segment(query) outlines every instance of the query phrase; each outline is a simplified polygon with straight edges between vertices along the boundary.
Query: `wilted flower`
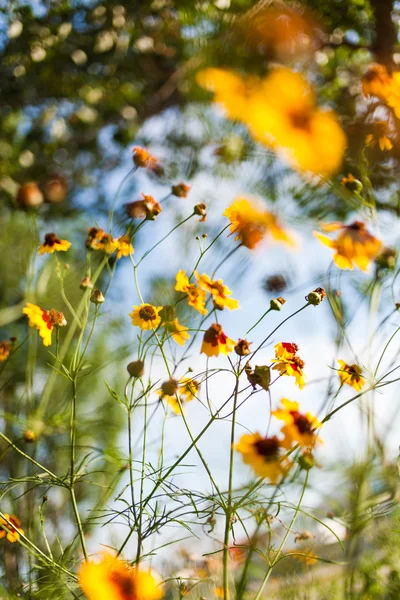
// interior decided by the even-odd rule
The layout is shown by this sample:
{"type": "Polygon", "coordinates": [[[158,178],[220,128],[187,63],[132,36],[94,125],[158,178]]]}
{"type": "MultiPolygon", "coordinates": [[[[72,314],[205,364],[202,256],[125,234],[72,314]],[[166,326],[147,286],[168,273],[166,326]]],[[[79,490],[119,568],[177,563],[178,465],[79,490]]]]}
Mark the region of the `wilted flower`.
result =
{"type": "Polygon", "coordinates": [[[280,225],[275,215],[267,211],[259,209],[256,204],[246,198],[238,197],[234,201],[223,213],[231,222],[230,229],[231,234],[236,234],[235,240],[240,242],[249,249],[254,249],[268,232],[276,241],[284,242],[289,245],[293,245],[293,241],[280,225]]]}
{"type": "Polygon", "coordinates": [[[52,331],[55,326],[61,327],[66,325],[67,323],[63,313],[59,312],[54,309],[47,311],[31,303],[27,303],[22,312],[28,316],[30,327],[36,327],[40,336],[43,340],[43,345],[47,346],[51,345],[51,335],[52,331]]]}
{"type": "Polygon", "coordinates": [[[254,371],[248,362],[245,366],[245,370],[249,383],[253,386],[254,391],[258,385],[265,390],[268,391],[269,389],[271,378],[270,368],[267,366],[255,366],[254,371]]]}
{"type": "Polygon", "coordinates": [[[293,402],[285,398],[281,398],[281,407],[271,413],[277,418],[284,421],[285,423],[281,430],[285,437],[282,443],[286,448],[290,449],[293,443],[306,447],[313,447],[319,438],[314,431],[322,425],[317,418],[309,412],[300,414],[298,402],[293,402]]]}
{"type": "Polygon", "coordinates": [[[209,276],[206,274],[199,275],[197,271],[194,272],[195,276],[199,286],[211,294],[216,305],[219,309],[228,308],[229,310],[233,310],[239,308],[239,301],[229,297],[232,293],[223,283],[223,279],[215,280],[211,280],[209,276]]]}
{"type": "Polygon", "coordinates": [[[195,205],[193,211],[194,209],[194,214],[195,214],[202,217],[199,221],[202,222],[206,221],[207,215],[207,209],[206,204],[202,203],[198,203],[200,204],[195,205]]]}
{"type": "Polygon", "coordinates": [[[90,561],[85,561],[80,568],[78,575],[79,577],[79,583],[88,600],[159,600],[163,595],[161,588],[153,576],[150,571],[143,571],[136,568],[132,568],[124,561],[109,555],[104,555],[101,561],[97,563],[90,561]]]}
{"type": "Polygon", "coordinates": [[[253,434],[244,434],[234,448],[242,454],[243,461],[248,464],[253,468],[257,475],[268,478],[272,484],[276,484],[289,470],[292,464],[285,457],[286,451],[277,437],[263,437],[258,433],[253,434]]]}
{"type": "Polygon", "coordinates": [[[18,191],[16,200],[18,205],[22,208],[36,208],[40,206],[44,201],[43,195],[38,186],[35,182],[29,182],[24,184],[20,187],[18,191]]]}
{"type": "Polygon", "coordinates": [[[221,353],[227,355],[232,352],[235,342],[226,336],[222,329],[221,325],[214,323],[209,328],[204,335],[200,353],[205,353],[208,357],[217,356],[221,353]]]}
{"type": "Polygon", "coordinates": [[[354,265],[358,266],[361,270],[366,271],[370,262],[377,256],[382,246],[382,242],[368,232],[364,223],[359,221],[356,221],[347,226],[339,222],[323,225],[322,229],[327,232],[340,231],[339,235],[335,241],[322,234],[314,231],[314,235],[325,245],[336,251],[333,258],[336,265],[342,269],[353,269],[354,265]]]}
{"type": "Polygon", "coordinates": [[[251,353],[250,346],[252,342],[249,342],[245,339],[239,339],[237,343],[234,348],[235,352],[238,356],[245,356],[251,353]]]}
{"type": "Polygon", "coordinates": [[[143,199],[132,202],[125,205],[126,212],[129,217],[134,219],[144,218],[148,220],[154,220],[162,210],[162,206],[150,195],[142,194],[143,199]]]}
{"type": "Polygon", "coordinates": [[[355,364],[349,365],[343,360],[338,360],[340,367],[338,370],[338,373],[340,380],[341,385],[347,384],[353,388],[357,391],[361,391],[365,384],[365,380],[362,376],[362,368],[355,364]]]}
{"type": "Polygon", "coordinates": [[[20,528],[21,523],[18,517],[14,515],[10,516],[10,515],[4,512],[4,518],[0,516],[0,540],[6,537],[8,541],[12,543],[17,542],[20,538],[20,534],[24,535],[24,530],[20,528]]]}
{"type": "Polygon", "coordinates": [[[206,292],[199,287],[195,284],[191,284],[188,277],[186,275],[186,271],[180,270],[176,276],[176,281],[175,290],[187,294],[188,304],[194,308],[202,314],[206,315],[208,312],[205,307],[206,297],[206,292]]]}
{"type": "Polygon", "coordinates": [[[148,152],[145,148],[139,147],[135,147],[132,149],[133,155],[133,161],[136,166],[140,168],[144,168],[151,167],[155,165],[158,160],[148,152]]]}
{"type": "Polygon", "coordinates": [[[95,304],[98,305],[102,304],[105,300],[104,296],[101,291],[102,290],[96,289],[94,289],[90,297],[90,301],[95,304]]]}
{"type": "Polygon", "coordinates": [[[44,241],[39,248],[39,252],[42,256],[45,253],[53,253],[56,251],[67,251],[71,246],[71,242],[63,239],[59,239],[55,233],[49,233],[45,235],[44,241]]]}
{"type": "Polygon", "coordinates": [[[180,183],[172,186],[171,191],[172,189],[172,194],[177,197],[184,198],[186,198],[190,190],[190,186],[182,182],[180,183]]]}
{"type": "Polygon", "coordinates": [[[132,320],[132,324],[139,327],[144,330],[149,330],[157,328],[161,321],[161,317],[159,314],[163,307],[162,306],[156,307],[149,304],[142,304],[139,306],[134,306],[132,311],[129,315],[132,320]]]}

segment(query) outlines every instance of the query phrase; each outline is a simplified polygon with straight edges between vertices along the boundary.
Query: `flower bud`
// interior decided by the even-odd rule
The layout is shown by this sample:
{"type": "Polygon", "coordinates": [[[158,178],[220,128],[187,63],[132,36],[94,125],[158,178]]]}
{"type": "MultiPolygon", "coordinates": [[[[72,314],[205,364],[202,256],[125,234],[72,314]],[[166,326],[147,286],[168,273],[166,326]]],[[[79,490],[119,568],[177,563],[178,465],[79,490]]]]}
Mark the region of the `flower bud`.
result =
{"type": "Polygon", "coordinates": [[[22,208],[36,208],[43,204],[44,200],[43,195],[38,186],[35,182],[31,182],[23,184],[18,191],[16,200],[18,205],[22,208]]]}
{"type": "Polygon", "coordinates": [[[249,342],[245,339],[239,339],[235,347],[234,348],[235,351],[238,356],[245,356],[249,354],[250,354],[251,350],[250,351],[250,346],[252,342],[249,342]]]}
{"type": "Polygon", "coordinates": [[[83,290],[90,289],[94,288],[93,287],[93,284],[88,276],[81,278],[80,288],[83,290]]]}
{"type": "Polygon", "coordinates": [[[315,460],[311,450],[305,450],[300,457],[299,456],[298,462],[301,468],[308,471],[309,470],[315,466],[315,460]]]}
{"type": "Polygon", "coordinates": [[[24,441],[28,443],[32,443],[36,441],[36,435],[34,431],[28,428],[24,431],[23,436],[24,441]]]}
{"type": "Polygon", "coordinates": [[[172,194],[177,197],[184,198],[186,198],[190,190],[190,186],[182,182],[181,183],[174,185],[172,185],[172,194]]]}
{"type": "Polygon", "coordinates": [[[105,299],[101,291],[102,290],[96,289],[92,292],[90,299],[91,302],[97,305],[98,305],[102,304],[105,300],[105,299]]]}
{"type": "Polygon", "coordinates": [[[156,163],[156,159],[145,149],[140,147],[134,147],[133,150],[133,160],[134,164],[138,167],[145,168],[150,166],[156,163]]]}
{"type": "Polygon", "coordinates": [[[127,370],[130,376],[135,378],[139,378],[143,376],[144,372],[144,363],[141,359],[136,361],[130,362],[127,366],[127,370]]]}
{"type": "Polygon", "coordinates": [[[271,310],[280,311],[283,305],[286,301],[283,297],[277,297],[273,299],[271,299],[270,304],[270,308],[271,310]]]}
{"type": "Polygon", "coordinates": [[[392,248],[384,248],[380,254],[375,258],[375,262],[378,268],[391,270],[395,270],[398,253],[396,249],[392,248]]]}
{"type": "Polygon", "coordinates": [[[342,178],[341,182],[348,190],[353,192],[360,193],[363,189],[363,185],[361,181],[355,178],[352,174],[348,174],[348,176],[343,178],[342,178]]]}
{"type": "Polygon", "coordinates": [[[326,296],[326,292],[325,292],[324,288],[318,287],[307,295],[305,298],[310,305],[316,306],[320,304],[326,296]]]}
{"type": "Polygon", "coordinates": [[[194,214],[195,214],[202,217],[200,220],[200,222],[202,222],[206,220],[207,216],[207,208],[205,204],[204,203],[200,203],[196,205],[195,205],[193,211],[194,209],[194,214]]]}

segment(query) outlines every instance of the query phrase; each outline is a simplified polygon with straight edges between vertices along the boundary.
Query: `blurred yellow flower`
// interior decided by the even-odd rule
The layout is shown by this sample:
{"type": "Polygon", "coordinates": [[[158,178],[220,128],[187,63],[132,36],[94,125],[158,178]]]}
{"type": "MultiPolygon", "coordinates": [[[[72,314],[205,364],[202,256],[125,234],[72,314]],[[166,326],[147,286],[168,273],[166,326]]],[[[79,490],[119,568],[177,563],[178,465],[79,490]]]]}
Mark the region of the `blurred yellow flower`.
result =
{"type": "Polygon", "coordinates": [[[362,370],[359,366],[355,364],[349,365],[343,360],[338,360],[339,366],[338,373],[340,380],[341,385],[347,384],[353,388],[357,391],[361,391],[365,384],[365,379],[361,376],[362,370]]]}
{"type": "Polygon", "coordinates": [[[94,227],[88,230],[88,237],[86,240],[86,246],[93,250],[99,251],[103,251],[107,254],[113,254],[119,247],[119,241],[110,234],[105,233],[103,229],[99,229],[94,227]]]}
{"type": "Polygon", "coordinates": [[[175,290],[187,294],[188,304],[194,308],[199,312],[205,315],[209,313],[205,307],[206,297],[206,292],[199,287],[195,284],[191,284],[188,277],[186,275],[186,271],[180,270],[176,276],[176,281],[175,290]]]}
{"type": "Polygon", "coordinates": [[[391,78],[385,66],[378,64],[372,64],[363,76],[361,80],[363,94],[366,96],[374,96],[384,101],[385,101],[390,93],[391,85],[391,78]]]}
{"type": "Polygon", "coordinates": [[[168,333],[170,333],[173,340],[177,343],[182,346],[185,344],[186,340],[190,339],[190,335],[188,333],[188,328],[180,324],[177,318],[173,319],[173,320],[163,323],[163,325],[168,333]]]}
{"type": "Polygon", "coordinates": [[[268,233],[277,241],[293,246],[294,242],[281,226],[278,221],[276,216],[265,210],[261,210],[252,202],[246,198],[242,197],[238,197],[234,201],[223,213],[231,222],[230,229],[231,234],[236,234],[235,240],[240,242],[249,249],[254,249],[257,245],[264,237],[268,233]]]}
{"type": "Polygon", "coordinates": [[[276,484],[288,471],[292,465],[285,457],[283,451],[285,450],[277,437],[263,437],[258,433],[254,434],[247,434],[243,435],[235,446],[235,449],[242,454],[243,461],[251,466],[257,475],[267,478],[272,484],[276,484]]]}
{"type": "Polygon", "coordinates": [[[30,327],[36,327],[43,341],[43,345],[47,346],[51,345],[51,336],[54,326],[59,326],[57,327],[65,326],[67,323],[63,313],[59,312],[54,309],[47,311],[31,303],[27,303],[22,312],[27,315],[30,327]]]}
{"type": "Polygon", "coordinates": [[[305,384],[304,375],[302,370],[304,366],[304,362],[301,358],[297,356],[298,347],[296,344],[292,343],[281,342],[275,346],[275,358],[271,362],[276,363],[272,370],[279,371],[281,375],[293,376],[297,385],[301,390],[305,384]]]}
{"type": "Polygon", "coordinates": [[[63,239],[59,239],[55,233],[49,233],[45,235],[44,241],[39,248],[39,252],[42,256],[45,253],[53,253],[56,251],[67,251],[71,246],[71,242],[63,239]]]}
{"type": "Polygon", "coordinates": [[[195,276],[200,287],[211,294],[215,303],[219,309],[228,308],[229,310],[233,310],[239,308],[239,301],[229,297],[232,293],[223,283],[223,279],[217,280],[211,280],[209,276],[206,274],[199,275],[197,271],[195,271],[195,276]]]}
{"type": "Polygon", "coordinates": [[[5,341],[0,342],[0,362],[7,360],[11,352],[13,346],[12,343],[7,340],[3,340],[5,341]]]}
{"type": "Polygon", "coordinates": [[[340,231],[338,238],[334,240],[318,232],[314,231],[314,235],[325,245],[335,250],[333,258],[334,262],[339,268],[352,270],[355,265],[365,272],[370,262],[378,255],[382,245],[381,241],[376,238],[368,232],[364,223],[359,221],[356,221],[347,226],[339,222],[335,222],[321,226],[324,231],[331,232],[338,230],[340,231]]]}
{"type": "Polygon", "coordinates": [[[24,530],[20,528],[21,523],[18,517],[14,515],[10,516],[10,515],[4,512],[4,518],[0,516],[0,540],[6,537],[9,542],[13,543],[19,540],[21,534],[24,535],[24,530]],[[8,524],[7,520],[10,522],[8,524]]]}
{"type": "Polygon", "coordinates": [[[227,355],[232,352],[235,342],[225,335],[220,324],[214,323],[209,328],[204,335],[200,353],[205,353],[208,357],[217,356],[221,353],[227,355]]]}
{"type": "Polygon", "coordinates": [[[134,306],[132,311],[129,315],[131,318],[132,324],[139,327],[144,330],[149,330],[157,328],[161,321],[161,317],[159,314],[163,307],[162,306],[156,307],[149,304],[142,304],[139,306],[134,306]]]}
{"type": "Polygon", "coordinates": [[[281,398],[281,406],[272,413],[276,418],[285,422],[281,430],[285,437],[282,445],[290,450],[293,443],[299,444],[303,447],[313,447],[319,438],[314,431],[322,425],[317,418],[309,412],[305,413],[299,413],[299,406],[298,402],[293,402],[285,398],[281,398]]]}
{"type": "Polygon", "coordinates": [[[117,260],[124,256],[130,256],[134,251],[132,244],[131,244],[129,236],[125,235],[120,237],[116,240],[118,245],[117,246],[117,260]]]}
{"type": "Polygon", "coordinates": [[[124,561],[109,555],[104,555],[101,561],[97,563],[90,561],[86,561],[81,567],[78,574],[79,578],[79,583],[88,600],[159,600],[163,595],[161,588],[153,576],[150,571],[143,571],[136,568],[132,568],[124,561]]]}

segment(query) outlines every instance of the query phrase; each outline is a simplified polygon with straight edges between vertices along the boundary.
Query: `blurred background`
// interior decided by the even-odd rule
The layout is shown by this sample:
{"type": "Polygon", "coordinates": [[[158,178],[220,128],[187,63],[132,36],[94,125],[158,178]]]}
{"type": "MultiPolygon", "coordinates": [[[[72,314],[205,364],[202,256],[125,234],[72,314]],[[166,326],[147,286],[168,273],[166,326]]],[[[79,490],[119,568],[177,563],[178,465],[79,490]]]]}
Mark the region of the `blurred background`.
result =
{"type": "MultiPolygon", "coordinates": [[[[193,269],[205,233],[211,241],[227,223],[221,214],[237,195],[257,199],[275,212],[297,240],[293,251],[266,241],[254,253],[243,247],[218,272],[240,302],[242,311],[223,315],[224,331],[234,339],[243,336],[276,295],[287,298],[283,313],[272,313],[254,333],[255,346],[284,318],[302,306],[305,295],[320,284],[330,292],[329,300],[289,321],[259,356],[260,365],[272,359],[274,342],[295,340],[306,363],[307,384],[302,393],[289,381],[282,381],[274,394],[275,405],[283,395],[320,415],[333,390],[337,357],[362,365],[370,378],[385,344],[399,325],[396,304],[400,299],[396,265],[374,264],[368,273],[341,271],[331,267],[331,252],[311,236],[321,221],[348,221],[370,217],[370,206],[339,182],[350,172],[363,183],[382,241],[395,249],[399,235],[400,121],[395,111],[364,95],[361,81],[372,62],[385,65],[389,73],[396,72],[400,59],[400,3],[386,0],[312,0],[302,3],[255,0],[90,2],[0,2],[0,253],[0,339],[15,337],[22,345],[0,376],[1,430],[25,452],[62,474],[68,467],[69,388],[61,379],[47,389],[48,351],[31,340],[21,310],[27,300],[68,313],[51,260],[36,256],[39,240],[50,230],[72,242],[64,283],[74,307],[81,297],[80,282],[85,273],[85,238],[89,226],[107,227],[110,205],[118,192],[114,229],[122,235],[128,223],[123,205],[149,193],[159,200],[169,195],[172,184],[184,181],[192,187],[187,199],[169,196],[159,217],[135,237],[135,256],[139,257],[203,202],[207,205],[207,222],[192,220],[173,234],[145,260],[140,277],[145,300],[160,305],[174,301],[174,276],[179,269],[193,269]],[[241,123],[230,120],[195,79],[198,71],[208,66],[228,68],[248,75],[263,76],[277,63],[302,72],[317,90],[319,104],[336,110],[348,140],[341,170],[325,185],[296,173],[273,152],[255,142],[241,123]],[[132,174],[132,146],[146,146],[157,159],[157,168],[132,174]],[[391,141],[391,152],[383,152],[378,144],[365,146],[366,135],[379,135],[383,121],[391,141]],[[34,431],[35,442],[27,441],[26,430],[34,431]]],[[[395,384],[346,409],[324,427],[317,468],[313,470],[305,504],[314,508],[345,545],[343,553],[335,537],[314,521],[313,550],[328,561],[309,567],[293,560],[274,579],[271,593],[280,598],[349,598],[394,600],[400,597],[397,452],[399,447],[398,388],[395,384]],[[373,436],[370,430],[370,414],[374,414],[373,436]],[[307,582],[299,592],[298,581],[307,582]]],[[[128,314],[138,302],[130,263],[120,260],[90,348],[90,373],[80,382],[78,445],[81,456],[90,455],[91,486],[77,486],[78,503],[84,517],[90,551],[97,553],[100,543],[118,547],[126,535],[126,520],[118,513],[126,480],[127,443],[123,412],[103,382],[121,392],[126,381],[126,365],[134,357],[136,338],[128,314]],[[110,519],[108,527],[94,529],[110,519]]],[[[69,564],[76,545],[67,494],[60,489],[18,481],[31,475],[30,466],[1,442],[1,510],[17,515],[41,548],[40,513],[42,509],[51,546],[69,564]]],[[[3,597],[51,597],[47,591],[51,574],[46,572],[27,593],[24,584],[32,566],[17,544],[1,544],[3,597]]],[[[228,463],[230,424],[222,421],[202,442],[203,454],[223,487],[228,463]]],[[[209,481],[195,453],[189,455],[182,471],[182,487],[208,494],[209,481]]],[[[180,418],[170,417],[166,427],[167,460],[172,462],[190,443],[180,418]]],[[[238,418],[243,431],[256,429],[269,412],[267,392],[242,408],[238,418]]],[[[195,523],[198,555],[213,550],[222,533],[218,521],[210,533],[207,511],[195,523]]],[[[177,552],[191,542],[181,541],[172,560],[170,547],[152,560],[160,571],[177,573],[188,560],[177,552]]],[[[222,235],[200,269],[210,274],[233,246],[233,238],[222,235]]],[[[203,407],[191,402],[186,411],[196,433],[208,419],[203,407]]],[[[148,433],[155,446],[148,460],[156,460],[162,415],[157,412],[148,433]]],[[[184,363],[196,372],[204,370],[205,360],[196,344],[184,363]]],[[[217,407],[226,385],[223,373],[210,381],[210,393],[217,407]]],[[[399,346],[395,338],[382,364],[383,372],[398,362],[399,346]]],[[[159,533],[156,546],[179,539],[172,525],[159,533]]],[[[249,471],[238,459],[235,480],[237,486],[249,480],[249,471]]],[[[155,381],[167,378],[161,362],[154,362],[155,381]]],[[[256,582],[261,575],[255,564],[252,576],[256,582]]],[[[351,395],[345,389],[340,392],[342,401],[351,395]]]]}

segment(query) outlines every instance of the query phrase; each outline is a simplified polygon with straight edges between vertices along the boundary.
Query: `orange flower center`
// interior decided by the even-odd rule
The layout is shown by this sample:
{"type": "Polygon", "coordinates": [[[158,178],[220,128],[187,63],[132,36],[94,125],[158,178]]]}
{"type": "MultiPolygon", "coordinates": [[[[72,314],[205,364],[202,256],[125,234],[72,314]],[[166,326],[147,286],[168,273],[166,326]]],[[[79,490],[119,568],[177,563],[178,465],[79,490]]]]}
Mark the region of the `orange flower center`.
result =
{"type": "Polygon", "coordinates": [[[139,312],[139,317],[143,320],[147,322],[148,321],[155,320],[157,317],[157,313],[153,307],[149,305],[146,305],[140,309],[139,312]]]}

